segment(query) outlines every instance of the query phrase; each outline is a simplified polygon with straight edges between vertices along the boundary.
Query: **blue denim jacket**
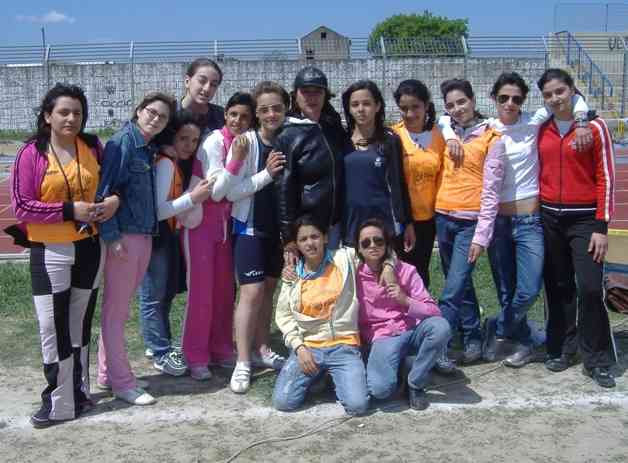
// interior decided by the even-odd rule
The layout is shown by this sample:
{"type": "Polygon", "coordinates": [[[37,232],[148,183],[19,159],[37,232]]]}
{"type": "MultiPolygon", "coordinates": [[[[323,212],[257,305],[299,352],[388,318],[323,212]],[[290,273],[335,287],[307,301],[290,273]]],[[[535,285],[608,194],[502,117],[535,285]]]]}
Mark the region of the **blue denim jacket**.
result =
{"type": "Polygon", "coordinates": [[[98,195],[104,197],[115,192],[120,198],[120,205],[115,215],[109,220],[100,224],[100,236],[107,242],[112,242],[120,239],[122,233],[141,234],[158,234],[155,194],[155,159],[156,147],[147,143],[134,122],[129,121],[106,144],[103,157],[98,195]]]}

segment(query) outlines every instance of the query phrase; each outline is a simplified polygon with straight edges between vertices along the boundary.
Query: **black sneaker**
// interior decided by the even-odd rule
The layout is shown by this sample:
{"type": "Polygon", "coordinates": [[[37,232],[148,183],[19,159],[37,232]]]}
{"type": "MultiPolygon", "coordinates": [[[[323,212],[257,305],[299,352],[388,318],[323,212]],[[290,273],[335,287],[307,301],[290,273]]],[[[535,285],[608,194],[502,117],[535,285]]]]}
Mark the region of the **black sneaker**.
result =
{"type": "Polygon", "coordinates": [[[608,367],[595,367],[588,369],[584,365],[582,371],[585,376],[591,377],[599,386],[606,388],[612,388],[616,386],[615,380],[610,371],[608,367]]]}
{"type": "Polygon", "coordinates": [[[429,406],[429,402],[426,393],[424,389],[415,389],[409,386],[409,405],[411,409],[418,410],[426,410],[429,406]]]}
{"type": "Polygon", "coordinates": [[[43,405],[37,412],[30,417],[30,422],[35,429],[44,429],[63,422],[68,420],[53,420],[49,418],[50,411],[46,408],[43,405]]]}
{"type": "Polygon", "coordinates": [[[545,366],[549,371],[556,372],[561,372],[578,363],[578,356],[575,354],[567,354],[563,353],[560,357],[552,358],[545,361],[545,366]]]}
{"type": "Polygon", "coordinates": [[[484,330],[484,341],[482,347],[482,357],[485,361],[490,362],[495,362],[497,355],[497,341],[495,321],[487,318],[484,323],[483,332],[484,330]]]}
{"type": "Polygon", "coordinates": [[[542,362],[544,360],[544,356],[542,352],[536,349],[532,346],[526,346],[519,344],[516,351],[511,355],[504,359],[503,364],[508,367],[515,368],[520,368],[530,363],[538,362],[542,362]]]}

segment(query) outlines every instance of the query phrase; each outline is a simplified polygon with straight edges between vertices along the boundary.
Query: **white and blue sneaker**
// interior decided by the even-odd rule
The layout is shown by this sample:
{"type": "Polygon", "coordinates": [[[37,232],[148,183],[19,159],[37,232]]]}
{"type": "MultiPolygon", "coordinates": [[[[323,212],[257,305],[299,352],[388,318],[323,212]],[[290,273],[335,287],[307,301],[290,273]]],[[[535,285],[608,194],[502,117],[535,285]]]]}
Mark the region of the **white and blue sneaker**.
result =
{"type": "Polygon", "coordinates": [[[187,365],[180,351],[173,350],[154,360],[153,364],[154,368],[166,374],[173,376],[183,376],[187,371],[187,365]]]}
{"type": "Polygon", "coordinates": [[[282,356],[269,349],[263,352],[255,351],[251,352],[251,365],[255,368],[271,368],[277,370],[281,370],[286,361],[285,357],[282,356]]]}

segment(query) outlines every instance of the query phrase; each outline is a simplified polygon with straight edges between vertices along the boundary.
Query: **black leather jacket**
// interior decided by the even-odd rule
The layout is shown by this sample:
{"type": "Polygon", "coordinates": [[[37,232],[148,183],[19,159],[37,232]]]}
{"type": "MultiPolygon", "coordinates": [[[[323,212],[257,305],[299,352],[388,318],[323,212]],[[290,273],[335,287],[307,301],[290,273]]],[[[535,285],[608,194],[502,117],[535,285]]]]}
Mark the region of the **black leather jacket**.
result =
{"type": "Polygon", "coordinates": [[[343,200],[344,178],[344,167],[343,158],[350,146],[348,137],[341,126],[289,118],[276,138],[274,144],[275,149],[282,152],[286,158],[286,164],[282,172],[275,181],[278,206],[278,217],[283,242],[292,241],[292,225],[299,216],[306,213],[313,215],[322,225],[328,228],[339,222],[343,200]]]}

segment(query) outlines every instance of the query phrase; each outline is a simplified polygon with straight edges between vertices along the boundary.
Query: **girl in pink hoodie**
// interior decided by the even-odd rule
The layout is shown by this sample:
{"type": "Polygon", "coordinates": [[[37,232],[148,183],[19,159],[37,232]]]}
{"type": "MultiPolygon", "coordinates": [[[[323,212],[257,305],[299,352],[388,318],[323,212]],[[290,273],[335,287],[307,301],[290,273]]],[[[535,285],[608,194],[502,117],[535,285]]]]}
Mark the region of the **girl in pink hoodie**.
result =
{"type": "Polygon", "coordinates": [[[377,399],[386,399],[394,393],[397,387],[398,372],[401,361],[408,355],[416,355],[408,376],[410,408],[424,410],[429,404],[424,390],[429,374],[439,354],[445,347],[451,336],[449,324],[441,315],[439,308],[426,289],[415,267],[398,260],[394,271],[398,283],[382,286],[379,282],[383,264],[392,251],[392,239],[382,221],[370,218],[358,227],[355,241],[360,262],[357,273],[357,291],[360,304],[359,325],[363,345],[370,347],[367,365],[367,387],[370,395],[377,399]]]}

